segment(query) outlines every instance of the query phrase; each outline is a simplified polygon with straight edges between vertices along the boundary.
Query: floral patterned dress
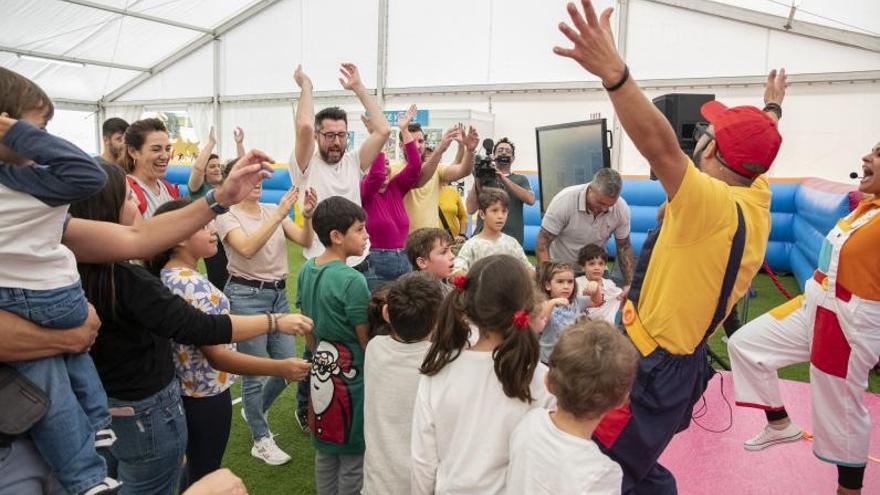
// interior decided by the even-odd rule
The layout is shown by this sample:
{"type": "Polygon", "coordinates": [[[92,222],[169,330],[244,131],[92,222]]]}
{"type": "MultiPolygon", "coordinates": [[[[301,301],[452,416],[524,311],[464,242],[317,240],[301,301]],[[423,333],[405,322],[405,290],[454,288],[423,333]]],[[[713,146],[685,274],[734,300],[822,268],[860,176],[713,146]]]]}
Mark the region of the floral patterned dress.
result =
{"type": "MultiPolygon", "coordinates": [[[[175,343],[173,356],[176,368],[176,373],[180,383],[182,395],[196,398],[213,396],[222,393],[233,384],[235,375],[212,368],[205,355],[200,351],[199,346],[175,343]]],[[[220,290],[210,283],[207,277],[195,270],[187,268],[163,268],[160,274],[161,281],[174,293],[205,313],[213,315],[229,314],[230,310],[229,300],[220,290]]],[[[224,344],[228,348],[234,350],[236,344],[224,344]]]]}

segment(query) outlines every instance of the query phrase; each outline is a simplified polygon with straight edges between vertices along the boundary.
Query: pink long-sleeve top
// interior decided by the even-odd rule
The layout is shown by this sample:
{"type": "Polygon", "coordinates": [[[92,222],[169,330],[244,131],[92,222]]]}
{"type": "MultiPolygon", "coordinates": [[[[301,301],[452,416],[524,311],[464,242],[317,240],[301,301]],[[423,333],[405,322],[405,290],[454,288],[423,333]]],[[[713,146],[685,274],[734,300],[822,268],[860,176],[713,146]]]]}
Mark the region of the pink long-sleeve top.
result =
{"type": "Polygon", "coordinates": [[[384,192],[379,192],[385,177],[385,153],[379,153],[366,175],[362,178],[360,185],[362,206],[367,214],[366,229],[369,234],[372,248],[383,249],[400,249],[404,247],[409,228],[409,219],[403,204],[403,196],[417,184],[420,175],[422,162],[415,142],[409,142],[404,147],[406,165],[400,172],[393,176],[384,192]]]}

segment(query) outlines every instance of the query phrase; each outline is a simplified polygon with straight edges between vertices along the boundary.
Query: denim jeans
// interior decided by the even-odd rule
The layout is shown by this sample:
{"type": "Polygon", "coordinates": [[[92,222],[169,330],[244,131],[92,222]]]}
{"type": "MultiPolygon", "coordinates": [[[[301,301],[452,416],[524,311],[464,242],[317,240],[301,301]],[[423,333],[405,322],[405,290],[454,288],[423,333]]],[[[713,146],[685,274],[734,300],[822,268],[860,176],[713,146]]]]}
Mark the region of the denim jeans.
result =
{"type": "MultiPolygon", "coordinates": [[[[253,439],[257,441],[270,435],[267,413],[271,405],[287,386],[286,380],[282,377],[242,376],[242,402],[253,439]]],[[[229,299],[231,314],[250,315],[262,314],[267,311],[287,314],[290,310],[285,290],[266,287],[261,289],[228,281],[224,291],[229,299]]],[[[269,335],[262,335],[249,340],[237,342],[237,351],[259,357],[270,357],[274,359],[285,359],[295,356],[295,340],[292,336],[276,332],[269,335]]]]}
{"type": "MultiPolygon", "coordinates": [[[[50,404],[46,415],[31,428],[30,435],[40,453],[51,467],[64,488],[72,493],[78,493],[98,484],[106,477],[107,469],[104,460],[94,449],[95,432],[110,425],[110,417],[107,411],[107,398],[93,362],[88,353],[60,355],[39,359],[9,363],[17,370],[32,381],[47,394],[50,404]]],[[[79,282],[63,288],[48,290],[32,290],[12,288],[0,288],[0,309],[14,313],[40,326],[62,330],[80,326],[88,315],[87,302],[79,282]]]]}
{"type": "Polygon", "coordinates": [[[181,472],[181,465],[186,448],[188,435],[185,414],[181,400],[178,382],[175,378],[164,389],[145,399],[137,401],[126,401],[110,398],[108,403],[113,411],[112,428],[118,437],[108,454],[108,464],[118,479],[124,483],[121,493],[125,495],[173,495],[177,489],[181,472]]]}
{"type": "Polygon", "coordinates": [[[372,248],[367,259],[369,267],[365,275],[369,290],[372,292],[385,283],[391,282],[412,270],[412,266],[408,259],[407,255],[403,249],[380,249],[372,248]]]}

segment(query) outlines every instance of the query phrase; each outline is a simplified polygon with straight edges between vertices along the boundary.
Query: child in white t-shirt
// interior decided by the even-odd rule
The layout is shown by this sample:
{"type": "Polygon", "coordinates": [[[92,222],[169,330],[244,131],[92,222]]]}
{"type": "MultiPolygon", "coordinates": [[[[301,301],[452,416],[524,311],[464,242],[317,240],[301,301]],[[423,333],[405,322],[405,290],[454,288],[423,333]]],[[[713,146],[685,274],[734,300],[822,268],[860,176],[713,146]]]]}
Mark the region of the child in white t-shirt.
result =
{"type": "Polygon", "coordinates": [[[606,412],[623,404],[627,397],[636,373],[638,354],[631,342],[613,326],[603,321],[585,321],[568,328],[562,335],[550,357],[548,374],[546,380],[548,390],[556,396],[558,408],[554,411],[537,408],[526,414],[511,436],[509,446],[509,463],[506,479],[507,495],[529,494],[566,495],[618,495],[622,489],[622,468],[602,453],[592,439],[593,432],[606,412]]]}
{"type": "Polygon", "coordinates": [[[491,495],[504,493],[509,439],[514,427],[532,408],[553,407],[554,400],[544,384],[545,366],[539,363],[539,347],[529,316],[536,306],[533,283],[522,261],[507,255],[492,255],[474,262],[467,275],[454,278],[455,290],[443,300],[431,346],[421,368],[423,374],[419,383],[412,428],[412,494],[470,494],[491,495]],[[479,338],[472,347],[468,341],[472,323],[478,330],[479,338]]]}
{"type": "Polygon", "coordinates": [[[606,321],[613,324],[622,304],[619,298],[621,291],[611,279],[602,278],[605,272],[607,260],[607,254],[601,246],[594,244],[589,244],[580,249],[578,256],[578,263],[584,271],[585,275],[576,279],[580,295],[588,304],[587,314],[590,319],[606,321]]]}
{"type": "Polygon", "coordinates": [[[487,187],[480,192],[478,198],[479,208],[478,213],[483,222],[483,227],[482,231],[465,242],[455,258],[454,269],[454,274],[464,274],[468,272],[476,261],[487,256],[498,254],[504,254],[512,256],[520,261],[529,271],[533,272],[534,268],[528,259],[522,247],[516,239],[502,232],[508,216],[509,196],[503,189],[487,187]]]}
{"type": "Polygon", "coordinates": [[[427,272],[411,272],[388,284],[382,313],[391,334],[373,337],[366,349],[364,373],[365,392],[364,407],[364,432],[366,447],[364,462],[364,474],[363,495],[410,494],[410,445],[413,411],[420,375],[420,368],[430,345],[429,338],[436,322],[437,310],[443,298],[440,282],[427,272]]]}

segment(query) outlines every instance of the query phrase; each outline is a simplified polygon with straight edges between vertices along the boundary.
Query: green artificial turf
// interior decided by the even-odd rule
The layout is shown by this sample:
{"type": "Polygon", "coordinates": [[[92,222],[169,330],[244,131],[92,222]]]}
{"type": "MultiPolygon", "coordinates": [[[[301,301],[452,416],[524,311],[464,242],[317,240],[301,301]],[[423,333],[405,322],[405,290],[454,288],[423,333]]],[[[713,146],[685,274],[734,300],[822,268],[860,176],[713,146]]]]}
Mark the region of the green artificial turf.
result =
{"type": "MultiPolygon", "coordinates": [[[[279,447],[293,457],[293,461],[283,466],[269,466],[249,455],[252,444],[250,432],[240,414],[241,404],[234,405],[232,427],[223,465],[241,477],[252,495],[273,494],[315,494],[314,479],[314,453],[308,435],[299,429],[294,419],[296,387],[291,385],[276,401],[269,413],[270,426],[279,447]]],[[[757,294],[749,301],[748,319],[752,319],[786,300],[775,287],[767,275],[759,273],[753,284],[757,294]]],[[[287,291],[292,307],[296,294],[296,275],[304,262],[299,245],[287,244],[291,275],[288,280],[287,291]]],[[[780,370],[780,377],[791,380],[809,381],[809,368],[807,364],[799,364],[780,370]]],[[[727,347],[721,340],[724,332],[720,329],[709,340],[710,346],[727,362],[727,347]]],[[[791,276],[783,276],[782,283],[788,291],[796,295],[799,291],[796,280],[791,276]]],[[[880,377],[872,372],[869,387],[870,392],[880,392],[880,377]]],[[[297,338],[297,354],[301,355],[304,345],[303,339],[297,338]]],[[[240,386],[237,382],[232,389],[233,397],[240,397],[240,386]]]]}

